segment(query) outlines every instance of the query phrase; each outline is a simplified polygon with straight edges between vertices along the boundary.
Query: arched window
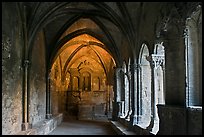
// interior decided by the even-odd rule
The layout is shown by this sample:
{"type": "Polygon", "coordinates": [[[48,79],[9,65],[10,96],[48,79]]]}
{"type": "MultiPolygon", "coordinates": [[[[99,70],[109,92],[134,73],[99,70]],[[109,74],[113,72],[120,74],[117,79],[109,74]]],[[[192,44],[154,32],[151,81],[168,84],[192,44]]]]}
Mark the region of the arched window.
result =
{"type": "Polygon", "coordinates": [[[202,27],[201,23],[202,21],[202,16],[201,7],[198,6],[197,11],[193,12],[191,16],[186,20],[185,39],[185,46],[186,46],[185,50],[186,72],[186,105],[187,107],[198,106],[202,106],[202,37],[202,31],[201,33],[202,27]]]}
{"type": "Polygon", "coordinates": [[[67,74],[66,72],[65,81],[67,92],[69,89],[71,79],[70,81],[70,77],[71,78],[69,71],[67,74]]]}
{"type": "Polygon", "coordinates": [[[93,78],[93,80],[92,85],[93,83],[93,91],[101,90],[100,89],[100,78],[96,76],[93,78]]]}
{"type": "Polygon", "coordinates": [[[73,78],[73,91],[78,91],[79,89],[79,78],[75,76],[73,78]]]}
{"type": "Polygon", "coordinates": [[[82,75],[82,82],[83,86],[82,84],[82,89],[85,91],[91,91],[91,76],[89,72],[84,72],[82,75]]]}
{"type": "Polygon", "coordinates": [[[149,126],[151,119],[151,70],[149,61],[147,61],[147,57],[149,57],[149,52],[148,48],[146,44],[143,44],[140,51],[139,60],[139,86],[139,97],[138,95],[139,103],[139,110],[138,123],[141,127],[145,128],[148,126],[149,126]]]}

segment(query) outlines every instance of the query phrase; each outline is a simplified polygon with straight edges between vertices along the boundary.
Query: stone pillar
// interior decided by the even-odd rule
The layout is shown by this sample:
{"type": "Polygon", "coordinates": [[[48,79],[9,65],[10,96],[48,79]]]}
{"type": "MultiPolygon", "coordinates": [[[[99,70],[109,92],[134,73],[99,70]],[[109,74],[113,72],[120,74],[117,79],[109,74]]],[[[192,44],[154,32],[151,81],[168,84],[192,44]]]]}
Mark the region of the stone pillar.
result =
{"type": "Polygon", "coordinates": [[[51,81],[50,83],[51,77],[51,70],[49,70],[47,78],[46,91],[46,119],[50,119],[52,117],[51,110],[51,100],[50,102],[51,98],[50,91],[50,87],[51,81]]]}
{"type": "Polygon", "coordinates": [[[23,111],[22,116],[23,116],[22,121],[22,130],[24,131],[30,128],[31,128],[31,124],[29,122],[29,95],[28,91],[29,93],[28,86],[28,68],[30,63],[29,60],[24,60],[24,87],[22,99],[23,107],[22,106],[23,111]]]}
{"type": "Polygon", "coordinates": [[[110,111],[110,85],[107,85],[106,88],[107,89],[106,92],[106,114],[108,115],[110,111]]]}
{"type": "MultiPolygon", "coordinates": [[[[129,85],[128,83],[129,87],[128,86],[129,89],[128,90],[129,94],[127,95],[129,95],[128,100],[128,110],[127,114],[125,118],[129,120],[130,120],[130,117],[132,113],[132,94],[133,92],[132,89],[133,91],[132,87],[133,87],[132,83],[132,79],[131,76],[132,78],[131,70],[129,70],[128,70],[127,74],[124,75],[127,75],[128,81],[129,85]]],[[[133,66],[130,66],[131,69],[133,69],[131,67],[133,66]]]]}
{"type": "Polygon", "coordinates": [[[106,111],[107,109],[107,115],[109,113],[110,109],[110,92],[109,85],[105,86],[107,87],[107,92],[106,90],[107,98],[107,106],[106,111]]]}
{"type": "Polygon", "coordinates": [[[132,63],[131,70],[132,75],[131,80],[132,78],[131,83],[132,87],[131,85],[131,92],[132,90],[131,95],[132,100],[131,98],[131,100],[132,112],[130,117],[131,125],[136,125],[137,123],[137,111],[138,107],[137,106],[137,100],[138,100],[137,96],[138,98],[137,94],[138,90],[137,92],[137,80],[138,82],[137,77],[137,67],[138,67],[136,63],[134,63],[133,65],[132,63]]]}
{"type": "Polygon", "coordinates": [[[124,99],[124,118],[127,119],[128,118],[129,106],[129,81],[128,74],[123,71],[122,72],[122,73],[124,77],[122,88],[124,91],[122,91],[122,92],[124,99]]]}
{"type": "Polygon", "coordinates": [[[162,65],[164,80],[164,87],[165,105],[157,104],[159,119],[159,130],[158,135],[182,135],[186,134],[186,120],[187,118],[185,105],[186,95],[185,90],[186,92],[185,75],[186,71],[185,60],[185,48],[184,39],[182,38],[183,34],[182,35],[178,33],[172,32],[171,33],[166,40],[163,40],[163,44],[165,48],[165,68],[163,63],[163,65],[162,65]]]}
{"type": "Polygon", "coordinates": [[[117,115],[119,118],[122,114],[122,110],[120,109],[122,104],[121,103],[121,79],[120,70],[121,72],[122,68],[117,68],[116,71],[116,101],[118,106],[117,106],[120,111],[119,110],[117,115]]]}
{"type": "MultiPolygon", "coordinates": [[[[165,59],[164,60],[161,66],[162,67],[162,72],[163,72],[163,97],[164,97],[162,101],[163,101],[163,104],[165,104],[165,98],[166,98],[166,78],[165,78],[165,59]]],[[[165,58],[165,57],[164,57],[165,58]]]]}
{"type": "Polygon", "coordinates": [[[112,104],[113,95],[112,91],[113,93],[112,89],[112,85],[107,85],[108,101],[108,115],[109,117],[112,112],[112,104]]]}
{"type": "Polygon", "coordinates": [[[136,120],[137,124],[140,124],[141,118],[141,100],[140,102],[141,98],[141,89],[142,85],[141,80],[142,76],[141,69],[141,64],[137,64],[137,71],[138,79],[137,94],[137,119],[136,120]]]}
{"type": "Polygon", "coordinates": [[[121,81],[120,72],[122,68],[117,68],[115,69],[114,78],[115,85],[114,88],[115,91],[114,96],[113,109],[112,118],[113,120],[117,120],[122,114],[121,107],[121,81]]]}
{"type": "Polygon", "coordinates": [[[23,19],[22,17],[23,25],[24,41],[24,60],[23,64],[24,72],[24,77],[23,84],[24,84],[22,96],[22,110],[23,108],[22,117],[23,117],[22,120],[22,131],[25,131],[32,127],[32,126],[29,122],[29,93],[28,82],[29,84],[28,79],[28,71],[30,63],[30,61],[28,59],[28,45],[27,30],[27,26],[26,21],[27,23],[26,16],[26,6],[23,6],[23,19]]]}
{"type": "Polygon", "coordinates": [[[165,69],[166,91],[166,95],[165,104],[168,105],[181,106],[185,106],[185,85],[186,87],[185,80],[185,51],[184,40],[178,35],[173,36],[178,38],[168,40],[168,44],[169,45],[165,46],[165,69]]]}
{"type": "Polygon", "coordinates": [[[150,129],[152,133],[156,134],[158,132],[159,128],[159,120],[157,107],[158,101],[158,82],[157,84],[158,80],[157,71],[158,67],[162,66],[162,65],[164,61],[164,55],[162,55],[152,54],[149,59],[151,67],[152,75],[152,81],[151,88],[152,86],[151,90],[152,88],[151,97],[151,111],[152,113],[151,120],[150,124],[148,128],[150,129]]]}
{"type": "Polygon", "coordinates": [[[199,55],[198,40],[197,31],[195,27],[195,26],[192,25],[191,21],[188,21],[188,24],[191,26],[187,26],[184,30],[185,49],[186,59],[185,58],[186,62],[186,97],[187,95],[186,102],[186,106],[192,106],[196,105],[198,106],[202,104],[200,99],[199,101],[199,99],[200,93],[198,92],[202,90],[198,89],[200,88],[199,83],[199,64],[202,62],[199,62],[199,55]]]}

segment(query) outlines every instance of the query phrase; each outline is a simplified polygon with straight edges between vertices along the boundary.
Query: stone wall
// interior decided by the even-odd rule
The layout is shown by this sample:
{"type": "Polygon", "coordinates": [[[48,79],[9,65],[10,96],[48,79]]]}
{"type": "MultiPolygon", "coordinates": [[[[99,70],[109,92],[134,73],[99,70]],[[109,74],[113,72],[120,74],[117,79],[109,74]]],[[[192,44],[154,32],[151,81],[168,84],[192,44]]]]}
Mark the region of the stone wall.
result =
{"type": "Polygon", "coordinates": [[[187,111],[187,132],[188,130],[187,134],[190,135],[202,135],[202,107],[196,107],[194,108],[188,108],[187,111]]]}
{"type": "Polygon", "coordinates": [[[23,40],[21,23],[20,17],[18,13],[17,7],[15,3],[2,3],[2,134],[4,135],[8,135],[13,134],[21,130],[22,118],[22,89],[23,75],[22,60],[23,52],[22,54],[23,48],[23,40]]]}
{"type": "Polygon", "coordinates": [[[30,129],[26,131],[21,131],[14,135],[47,135],[53,131],[57,126],[61,124],[63,118],[63,114],[61,113],[59,114],[54,116],[50,119],[46,119],[37,123],[34,125],[33,125],[32,129],[30,129]]]}
{"type": "Polygon", "coordinates": [[[186,135],[186,127],[187,123],[186,118],[187,114],[186,113],[186,109],[184,107],[168,106],[160,106],[162,107],[158,107],[158,112],[160,121],[159,126],[159,130],[158,134],[161,135],[186,135]]]}
{"type": "Polygon", "coordinates": [[[34,124],[44,119],[45,119],[46,111],[46,71],[45,50],[45,46],[43,34],[41,31],[37,36],[35,42],[33,46],[31,61],[29,68],[30,68],[29,78],[30,102],[30,106],[29,110],[30,116],[30,121],[33,125],[34,124]]]}
{"type": "Polygon", "coordinates": [[[86,119],[91,120],[97,118],[95,117],[105,116],[107,109],[107,91],[83,91],[81,92],[67,91],[67,100],[66,111],[68,115],[72,117],[76,117],[78,119],[86,119]]]}
{"type": "Polygon", "coordinates": [[[82,99],[79,101],[78,106],[79,111],[78,113],[78,117],[79,119],[88,120],[92,120],[96,118],[98,116],[105,116],[107,110],[106,109],[107,101],[106,97],[107,91],[90,91],[89,93],[85,91],[82,96],[82,99]]]}
{"type": "Polygon", "coordinates": [[[159,125],[159,130],[158,135],[201,135],[202,133],[202,108],[187,108],[175,106],[170,106],[158,105],[158,110],[160,122],[159,125]]]}

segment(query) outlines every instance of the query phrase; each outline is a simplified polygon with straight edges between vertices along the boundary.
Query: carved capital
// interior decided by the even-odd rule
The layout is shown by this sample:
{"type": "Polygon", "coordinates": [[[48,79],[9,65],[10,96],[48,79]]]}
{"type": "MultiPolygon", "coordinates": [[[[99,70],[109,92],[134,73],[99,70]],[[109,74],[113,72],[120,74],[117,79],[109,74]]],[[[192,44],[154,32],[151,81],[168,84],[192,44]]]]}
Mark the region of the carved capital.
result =
{"type": "Polygon", "coordinates": [[[165,56],[161,55],[152,54],[150,60],[151,58],[150,62],[152,67],[156,69],[160,66],[162,66],[164,62],[164,57],[165,56]]]}
{"type": "Polygon", "coordinates": [[[24,60],[24,67],[26,67],[26,68],[30,65],[30,61],[28,60],[24,60]]]}
{"type": "Polygon", "coordinates": [[[183,32],[183,38],[188,38],[189,34],[188,36],[189,32],[188,28],[185,28],[183,32]]]}

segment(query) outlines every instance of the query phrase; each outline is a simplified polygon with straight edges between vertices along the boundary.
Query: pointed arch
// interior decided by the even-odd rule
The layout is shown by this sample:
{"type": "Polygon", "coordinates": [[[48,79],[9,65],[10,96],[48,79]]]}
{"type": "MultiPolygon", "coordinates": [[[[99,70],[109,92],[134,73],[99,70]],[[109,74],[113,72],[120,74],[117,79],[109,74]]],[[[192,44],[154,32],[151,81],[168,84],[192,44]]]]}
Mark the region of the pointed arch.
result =
{"type": "Polygon", "coordinates": [[[143,127],[144,128],[148,127],[149,123],[150,125],[151,117],[151,71],[150,64],[147,60],[147,57],[149,57],[149,50],[146,44],[144,43],[143,43],[140,50],[139,59],[139,94],[139,114],[139,118],[138,122],[139,126],[143,127]]]}

